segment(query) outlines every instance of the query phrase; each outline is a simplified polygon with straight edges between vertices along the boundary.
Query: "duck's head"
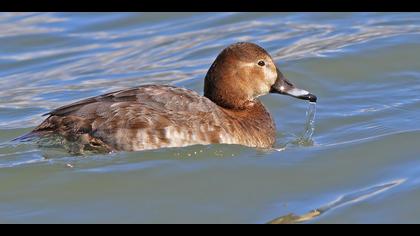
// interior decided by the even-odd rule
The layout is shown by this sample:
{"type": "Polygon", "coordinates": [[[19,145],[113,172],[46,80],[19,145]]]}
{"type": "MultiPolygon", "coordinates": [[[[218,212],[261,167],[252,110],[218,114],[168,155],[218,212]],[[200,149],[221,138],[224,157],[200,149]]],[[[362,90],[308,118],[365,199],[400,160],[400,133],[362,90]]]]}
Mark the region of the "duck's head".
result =
{"type": "Polygon", "coordinates": [[[226,48],[219,54],[207,73],[204,86],[204,95],[220,106],[232,109],[241,109],[253,103],[257,97],[271,93],[275,93],[287,95],[313,102],[316,102],[317,97],[305,90],[295,87],[291,82],[286,79],[277,67],[271,56],[261,47],[255,44],[246,42],[242,42],[233,44],[226,48]]]}

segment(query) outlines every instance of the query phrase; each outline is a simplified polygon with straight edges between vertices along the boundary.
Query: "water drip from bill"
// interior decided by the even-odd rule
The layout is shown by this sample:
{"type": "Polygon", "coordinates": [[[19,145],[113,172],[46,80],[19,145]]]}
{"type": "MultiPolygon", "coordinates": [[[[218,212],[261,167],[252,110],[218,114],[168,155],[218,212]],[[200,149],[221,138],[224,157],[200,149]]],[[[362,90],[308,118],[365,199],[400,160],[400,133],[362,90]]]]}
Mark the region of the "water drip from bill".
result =
{"type": "Polygon", "coordinates": [[[315,123],[316,107],[316,103],[314,102],[310,102],[306,113],[306,120],[305,124],[304,131],[301,137],[298,137],[294,144],[296,144],[300,146],[312,146],[313,144],[312,136],[313,136],[315,129],[315,123]]]}

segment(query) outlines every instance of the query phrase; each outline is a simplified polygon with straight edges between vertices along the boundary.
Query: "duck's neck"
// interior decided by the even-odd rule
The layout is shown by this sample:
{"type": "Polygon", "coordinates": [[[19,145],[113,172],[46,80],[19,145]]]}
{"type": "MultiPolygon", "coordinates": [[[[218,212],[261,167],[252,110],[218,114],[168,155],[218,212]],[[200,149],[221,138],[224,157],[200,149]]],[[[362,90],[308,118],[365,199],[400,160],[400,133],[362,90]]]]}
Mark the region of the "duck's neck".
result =
{"type": "Polygon", "coordinates": [[[276,131],[275,124],[270,114],[259,100],[255,100],[242,109],[226,109],[226,111],[233,119],[237,121],[235,132],[239,133],[243,143],[249,144],[249,146],[253,146],[265,148],[271,147],[275,141],[276,131]]]}

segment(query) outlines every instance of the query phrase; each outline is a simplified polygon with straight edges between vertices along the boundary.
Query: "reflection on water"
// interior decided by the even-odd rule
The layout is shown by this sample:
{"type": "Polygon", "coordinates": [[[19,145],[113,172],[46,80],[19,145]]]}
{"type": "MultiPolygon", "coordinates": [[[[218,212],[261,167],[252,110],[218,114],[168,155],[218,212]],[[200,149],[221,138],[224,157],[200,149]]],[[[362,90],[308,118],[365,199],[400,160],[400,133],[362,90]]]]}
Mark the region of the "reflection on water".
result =
{"type": "Polygon", "coordinates": [[[420,14],[416,13],[0,13],[0,162],[0,222],[38,222],[245,223],[264,223],[281,216],[280,222],[343,222],[360,223],[419,222],[420,216],[417,201],[420,197],[418,160],[420,69],[420,14]],[[276,121],[277,135],[276,151],[258,150],[235,145],[197,146],[128,153],[112,153],[107,155],[71,156],[59,148],[40,149],[35,143],[10,141],[29,131],[44,119],[41,115],[56,107],[84,98],[115,90],[149,83],[172,84],[202,92],[205,73],[217,54],[226,46],[237,41],[251,41],[259,44],[268,50],[286,76],[298,86],[316,94],[320,99],[317,105],[279,95],[271,95],[260,98],[276,121]],[[391,180],[404,179],[404,185],[391,180]],[[375,186],[364,190],[358,190],[362,186],[375,186]]]}

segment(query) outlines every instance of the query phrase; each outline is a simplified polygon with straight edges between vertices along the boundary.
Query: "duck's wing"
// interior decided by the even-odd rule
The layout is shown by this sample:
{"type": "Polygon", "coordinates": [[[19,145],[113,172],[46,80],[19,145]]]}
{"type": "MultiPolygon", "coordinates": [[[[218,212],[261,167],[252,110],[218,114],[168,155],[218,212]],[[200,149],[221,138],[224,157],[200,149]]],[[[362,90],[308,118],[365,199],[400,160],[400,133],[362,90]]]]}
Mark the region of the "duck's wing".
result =
{"type": "Polygon", "coordinates": [[[148,86],[140,86],[137,87],[116,91],[108,93],[94,97],[89,98],[67,105],[58,108],[43,115],[44,116],[50,115],[53,116],[63,116],[68,115],[78,110],[84,106],[94,103],[99,102],[115,102],[132,101],[136,101],[138,93],[140,93],[142,89],[140,88],[148,86]]]}
{"type": "Polygon", "coordinates": [[[207,99],[205,99],[196,92],[182,88],[168,85],[145,85],[136,87],[112,92],[89,98],[67,105],[58,108],[43,115],[44,116],[48,115],[53,116],[64,116],[77,113],[83,108],[85,108],[94,103],[109,104],[126,102],[146,104],[153,107],[179,111],[182,110],[192,112],[195,110],[206,111],[209,105],[214,105],[207,99]]]}

